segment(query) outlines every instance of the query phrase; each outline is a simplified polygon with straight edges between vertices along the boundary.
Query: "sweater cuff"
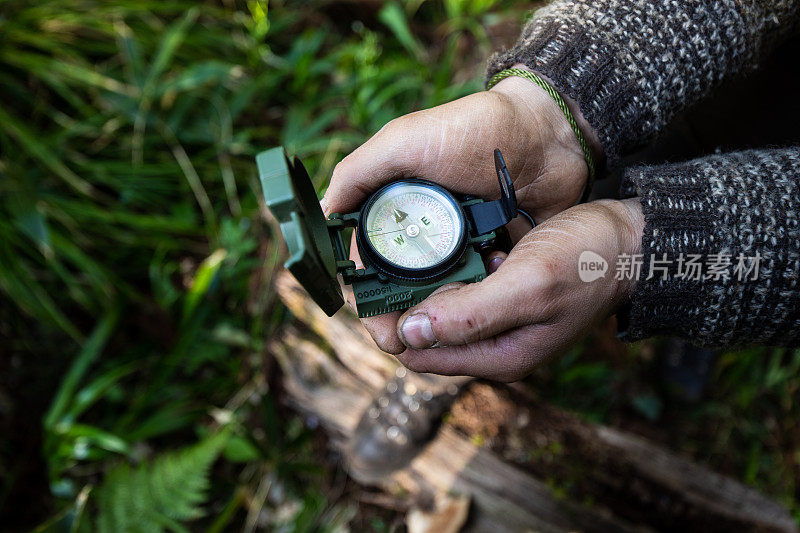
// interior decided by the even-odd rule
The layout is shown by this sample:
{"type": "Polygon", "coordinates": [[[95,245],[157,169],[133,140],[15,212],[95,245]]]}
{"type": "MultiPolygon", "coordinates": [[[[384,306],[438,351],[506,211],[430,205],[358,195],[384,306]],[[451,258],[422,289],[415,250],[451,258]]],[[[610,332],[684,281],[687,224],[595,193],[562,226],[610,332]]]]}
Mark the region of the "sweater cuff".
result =
{"type": "Polygon", "coordinates": [[[712,241],[713,208],[710,204],[709,185],[690,164],[671,164],[658,167],[633,168],[626,171],[622,186],[623,196],[639,196],[645,220],[642,242],[641,267],[639,273],[631,273],[638,281],[630,305],[620,313],[620,327],[624,329],[619,338],[629,342],[657,335],[697,336],[702,328],[702,314],[710,305],[707,284],[693,276],[682,279],[677,278],[677,263],[669,267],[665,281],[662,271],[654,269],[652,278],[649,271],[654,258],[676,261],[680,257],[702,256],[707,252],[706,245],[712,241]]]}
{"type": "Polygon", "coordinates": [[[625,130],[613,128],[614,118],[622,113],[622,108],[632,101],[635,92],[624,79],[616,76],[612,59],[616,55],[608,45],[589,38],[585,30],[579,25],[568,26],[554,21],[540,28],[534,37],[523,38],[515,47],[492,56],[489,60],[487,80],[500,71],[521,63],[546,78],[561,95],[571,98],[577,103],[585,119],[596,131],[601,141],[608,165],[613,166],[618,162],[627,140],[621,137],[625,130]]]}
{"type": "Polygon", "coordinates": [[[750,151],[708,157],[685,163],[629,169],[625,174],[626,188],[640,196],[646,224],[642,240],[641,270],[627,316],[627,330],[621,338],[630,341],[657,335],[670,335],[686,338],[697,344],[709,346],[727,346],[757,343],[771,345],[796,345],[800,333],[800,148],[750,151]]]}
{"type": "Polygon", "coordinates": [[[617,163],[621,156],[648,142],[679,112],[699,100],[725,79],[754,65],[776,43],[792,32],[799,23],[800,3],[777,0],[705,0],[697,2],[656,2],[636,0],[563,0],[554,2],[536,11],[514,47],[489,59],[487,80],[501,70],[520,62],[548,79],[559,92],[577,102],[584,117],[596,132],[610,165],[617,163]]]}

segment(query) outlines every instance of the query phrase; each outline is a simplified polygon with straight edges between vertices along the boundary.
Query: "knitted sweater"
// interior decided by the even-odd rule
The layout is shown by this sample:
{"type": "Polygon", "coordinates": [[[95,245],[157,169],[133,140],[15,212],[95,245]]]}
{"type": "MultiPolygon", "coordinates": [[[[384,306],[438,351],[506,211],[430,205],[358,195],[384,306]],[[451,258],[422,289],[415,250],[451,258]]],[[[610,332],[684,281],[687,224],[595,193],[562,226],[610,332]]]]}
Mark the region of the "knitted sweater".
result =
{"type": "MultiPolygon", "coordinates": [[[[800,343],[800,147],[720,154],[685,163],[627,169],[625,191],[640,195],[646,223],[642,244],[641,268],[628,317],[627,339],[633,340],[657,334],[681,335],[706,346],[757,343],[789,345],[800,343]]],[[[561,0],[537,11],[513,48],[490,58],[488,77],[519,62],[548,77],[560,92],[574,99],[597,134],[610,164],[655,136],[675,115],[736,74],[754,68],[779,41],[800,28],[800,2],[795,0],[561,0]]]]}

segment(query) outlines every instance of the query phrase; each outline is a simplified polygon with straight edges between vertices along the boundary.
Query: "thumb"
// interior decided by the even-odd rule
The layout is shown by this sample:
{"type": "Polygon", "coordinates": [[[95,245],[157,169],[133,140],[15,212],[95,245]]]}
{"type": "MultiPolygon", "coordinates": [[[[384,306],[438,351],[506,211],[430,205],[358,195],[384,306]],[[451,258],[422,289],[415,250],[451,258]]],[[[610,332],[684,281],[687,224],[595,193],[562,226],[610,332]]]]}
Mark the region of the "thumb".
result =
{"type": "Polygon", "coordinates": [[[525,285],[538,284],[531,272],[529,266],[522,261],[513,261],[510,256],[496,271],[480,282],[461,286],[452,290],[437,291],[420,304],[408,310],[398,321],[398,335],[405,346],[418,349],[468,344],[493,337],[507,330],[538,320],[536,309],[543,307],[536,304],[536,287],[525,285]]]}

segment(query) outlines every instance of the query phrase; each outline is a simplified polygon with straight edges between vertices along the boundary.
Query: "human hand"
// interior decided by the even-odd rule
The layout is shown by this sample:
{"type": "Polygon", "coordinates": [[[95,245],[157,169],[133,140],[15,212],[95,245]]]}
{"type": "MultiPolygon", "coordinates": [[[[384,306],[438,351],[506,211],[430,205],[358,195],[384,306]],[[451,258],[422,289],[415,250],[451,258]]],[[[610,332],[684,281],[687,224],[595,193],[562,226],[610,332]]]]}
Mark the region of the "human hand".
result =
{"type": "MultiPolygon", "coordinates": [[[[403,116],[391,121],[370,139],[340,162],[334,170],[329,187],[321,203],[326,215],[336,212],[345,213],[356,211],[370,194],[388,182],[402,177],[418,177],[438,183],[452,192],[470,194],[488,199],[499,196],[493,156],[494,149],[501,149],[512,179],[519,207],[528,211],[538,223],[575,204],[586,184],[588,170],[581,147],[566,118],[551,96],[534,83],[519,77],[509,77],[496,84],[491,90],[473,94],[449,103],[403,116]]],[[[575,106],[570,106],[596,154],[600,152],[597,140],[575,106]]]]}
{"type": "Polygon", "coordinates": [[[396,323],[384,321],[371,332],[381,348],[397,355],[403,364],[414,371],[453,375],[469,375],[505,381],[520,379],[542,364],[565,351],[589,331],[591,327],[614,312],[632,293],[636,280],[615,280],[614,267],[618,254],[639,254],[644,221],[638,198],[621,201],[604,200],[576,206],[549,219],[530,232],[507,255],[497,252],[490,259],[490,270],[497,269],[481,282],[472,284],[453,284],[442,287],[420,304],[406,311],[396,323]],[[589,282],[581,281],[578,272],[579,255],[588,249],[602,256],[609,266],[604,276],[589,282]]]}

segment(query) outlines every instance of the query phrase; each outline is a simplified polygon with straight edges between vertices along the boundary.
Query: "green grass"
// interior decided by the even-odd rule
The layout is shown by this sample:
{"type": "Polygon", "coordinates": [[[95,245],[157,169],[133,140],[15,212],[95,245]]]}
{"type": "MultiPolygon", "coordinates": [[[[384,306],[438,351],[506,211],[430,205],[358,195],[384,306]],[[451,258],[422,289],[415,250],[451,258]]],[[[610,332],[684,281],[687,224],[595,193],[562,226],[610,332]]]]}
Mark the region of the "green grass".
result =
{"type": "Polygon", "coordinates": [[[589,340],[559,360],[536,372],[529,381],[538,395],[544,399],[576,411],[589,420],[631,428],[686,454],[722,473],[756,487],[785,505],[800,524],[800,484],[800,408],[796,401],[800,388],[800,350],[760,348],[721,352],[712,370],[706,394],[699,403],[687,403],[665,389],[661,382],[662,366],[656,354],[660,341],[654,340],[598,351],[589,340]]]}
{"type": "MultiPolygon", "coordinates": [[[[87,530],[129,486],[146,486],[147,472],[188,472],[177,463],[220,426],[230,427],[230,438],[207,476],[193,477],[184,512],[161,526],[221,531],[264,520],[273,531],[333,529],[354,519],[355,504],[334,490],[338,472],[324,461],[324,446],[303,420],[279,407],[279,376],[266,346],[278,326],[289,318],[269,287],[272,274],[282,261],[281,249],[261,211],[253,155],[278,143],[304,158],[321,193],[336,162],[393,117],[456,98],[482,88],[483,62],[492,49],[486,28],[521,22],[530,3],[486,0],[371,2],[161,1],[5,0],[0,11],[0,415],[0,477],[0,515],[5,526],[21,528],[44,523],[43,530],[87,530]]],[[[691,410],[666,404],[651,384],[653,365],[645,350],[633,348],[616,361],[599,360],[577,350],[538,376],[541,395],[599,421],[640,420],[679,436],[666,440],[787,502],[797,515],[796,492],[800,446],[797,437],[798,352],[757,350],[724,356],[719,365],[712,399],[691,410]]],[[[386,524],[379,516],[367,524],[386,524]]]]}

